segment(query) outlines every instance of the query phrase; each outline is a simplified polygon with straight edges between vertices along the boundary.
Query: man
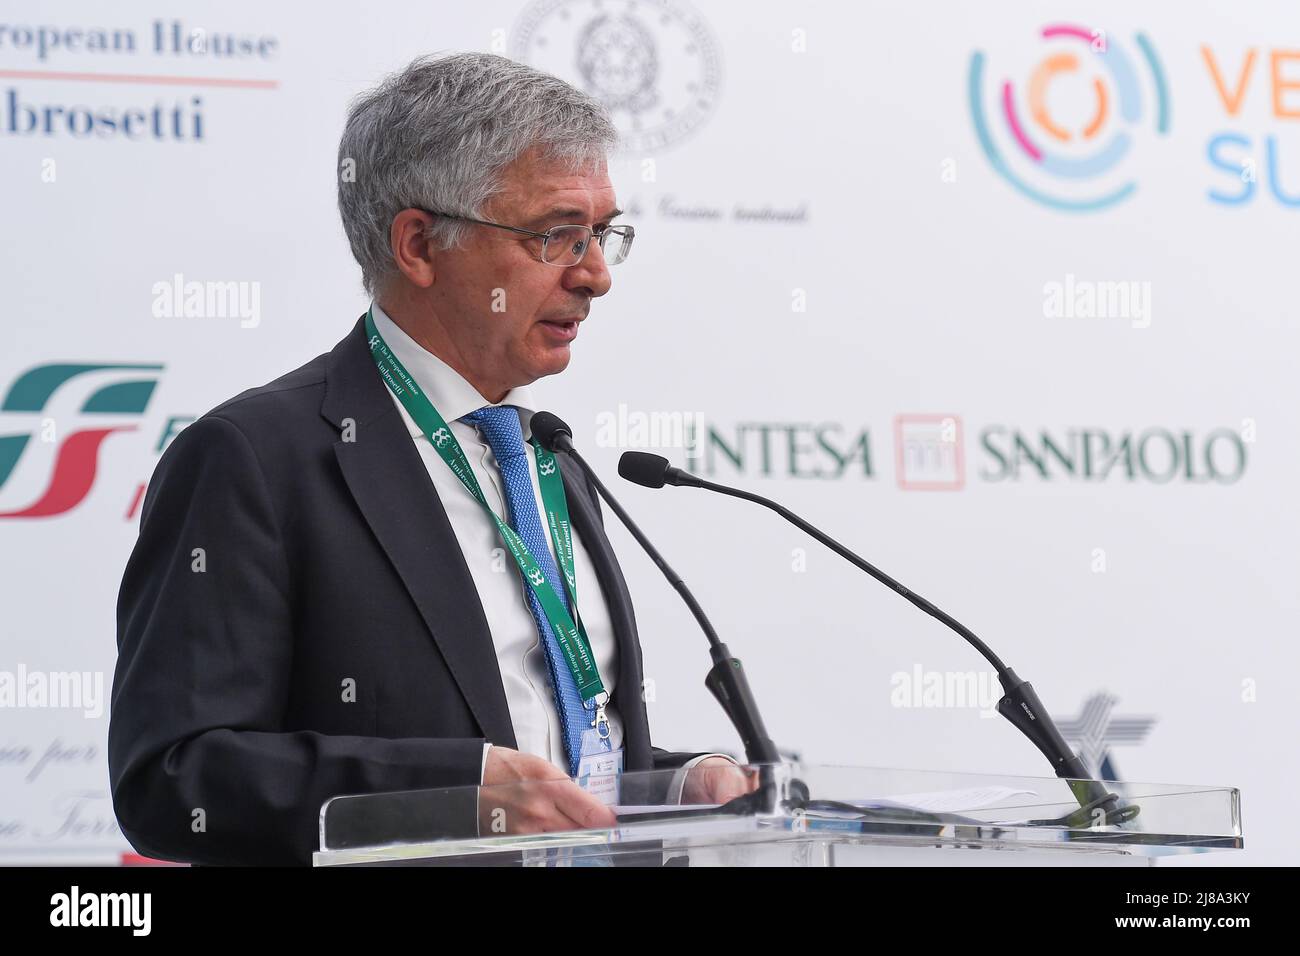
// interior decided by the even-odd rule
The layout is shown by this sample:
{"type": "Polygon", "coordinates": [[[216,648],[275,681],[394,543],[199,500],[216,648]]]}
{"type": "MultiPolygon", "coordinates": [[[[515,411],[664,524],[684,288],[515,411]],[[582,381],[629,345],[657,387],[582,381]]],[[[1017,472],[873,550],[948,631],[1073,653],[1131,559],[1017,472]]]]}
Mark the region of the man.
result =
{"type": "Polygon", "coordinates": [[[572,463],[530,447],[531,382],[565,370],[577,332],[631,245],[632,229],[622,225],[604,160],[616,134],[598,102],[555,78],[496,56],[468,54],[418,60],[352,105],[340,146],[339,207],[373,305],[332,352],[219,406],[177,436],[153,475],[118,603],[119,650],[108,739],[114,806],[124,834],[145,855],[201,863],[309,863],[324,800],[343,794],[481,785],[478,811],[515,833],[612,825],[598,770],[675,768],[668,800],[723,802],[749,789],[734,761],[719,755],[671,753],[650,747],[637,631],[627,588],[605,534],[594,490],[572,463]]]}

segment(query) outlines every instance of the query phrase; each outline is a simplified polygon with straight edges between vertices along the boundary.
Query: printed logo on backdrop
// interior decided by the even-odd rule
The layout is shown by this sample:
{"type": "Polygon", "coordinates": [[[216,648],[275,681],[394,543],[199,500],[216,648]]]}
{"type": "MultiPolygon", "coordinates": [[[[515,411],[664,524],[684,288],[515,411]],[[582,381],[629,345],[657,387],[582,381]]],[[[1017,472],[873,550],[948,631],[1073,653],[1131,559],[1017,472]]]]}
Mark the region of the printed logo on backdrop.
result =
{"type": "Polygon", "coordinates": [[[838,480],[869,480],[874,478],[869,430],[865,427],[831,422],[812,422],[752,421],[724,424],[701,414],[692,425],[693,434],[686,448],[685,463],[686,470],[706,475],[734,474],[784,478],[838,480]]]}
{"type": "MultiPolygon", "coordinates": [[[[59,362],[37,365],[15,376],[0,406],[0,519],[57,517],[73,511],[89,496],[97,481],[101,448],[110,435],[139,431],[164,366],[156,363],[76,363],[59,362]]],[[[186,415],[167,415],[151,452],[159,456],[171,441],[195,417],[186,415]]],[[[124,519],[134,518],[143,499],[146,481],[136,482],[125,500],[124,519]]]]}
{"type": "MultiPolygon", "coordinates": [[[[907,491],[962,491],[972,479],[985,483],[1046,482],[1107,482],[1165,484],[1234,484],[1245,474],[1255,425],[1246,419],[1240,432],[1227,427],[1197,428],[1154,426],[1114,429],[1068,426],[1028,427],[999,423],[987,424],[975,429],[973,460],[966,446],[967,427],[960,415],[949,413],[902,413],[893,418],[893,458],[898,488],[907,491]]],[[[694,432],[684,454],[685,469],[707,476],[854,481],[875,480],[878,460],[873,444],[873,430],[867,424],[825,421],[746,421],[730,423],[701,413],[691,425],[694,432]]]]}
{"type": "MultiPolygon", "coordinates": [[[[1204,432],[1157,427],[1115,432],[1098,428],[1028,429],[994,423],[979,429],[980,466],[975,476],[986,482],[1033,480],[1142,481],[1158,484],[1174,482],[1232,484],[1244,474],[1247,462],[1246,438],[1236,431],[1222,427],[1204,432]]],[[[896,479],[902,490],[961,490],[966,483],[964,441],[961,417],[954,415],[898,414],[894,423],[896,479]]]]}
{"type": "Polygon", "coordinates": [[[157,364],[58,364],[37,365],[16,377],[0,406],[0,518],[50,517],[68,512],[84,500],[95,483],[100,446],[112,433],[136,431],[136,421],[144,413],[158,380],[158,374],[164,366],[157,364]],[[82,384],[89,386],[75,411],[77,424],[88,423],[104,415],[117,421],[101,427],[76,428],[64,434],[60,419],[46,414],[54,402],[82,384]],[[11,507],[12,489],[28,462],[33,472],[23,486],[31,488],[33,479],[40,490],[19,508],[11,507]],[[22,431],[9,430],[21,425],[22,431]]]}
{"type": "Polygon", "coordinates": [[[934,415],[902,414],[895,417],[894,428],[896,474],[899,487],[905,490],[961,490],[965,483],[964,449],[961,430],[961,419],[954,415],[934,415]]]}
{"type": "Polygon", "coordinates": [[[1078,717],[1052,717],[1063,738],[1074,747],[1089,774],[1096,779],[1120,780],[1111,750],[1114,746],[1136,746],[1144,741],[1156,723],[1156,717],[1119,715],[1113,712],[1119,699],[1103,690],[1087,698],[1078,717]]]}
{"type": "Polygon", "coordinates": [[[50,10],[28,3],[28,16],[39,16],[39,23],[28,22],[11,10],[0,25],[0,79],[8,84],[0,88],[0,137],[184,143],[206,143],[210,126],[205,97],[224,98],[225,91],[278,89],[279,81],[246,75],[248,70],[274,62],[280,54],[278,37],[254,32],[233,32],[221,23],[158,19],[131,25],[69,22],[51,24],[45,19],[50,10]]]}
{"type": "Polygon", "coordinates": [[[1170,129],[1170,99],[1165,75],[1153,44],[1143,32],[1135,33],[1131,43],[1104,30],[1059,23],[1041,28],[1042,54],[1025,73],[1011,74],[989,68],[984,52],[977,50],[971,54],[968,76],[969,108],[979,145],[993,170],[1023,195],[1043,205],[1062,211],[1086,212],[1107,209],[1131,197],[1138,184],[1127,171],[1133,154],[1151,134],[1164,136],[1170,129]]]}
{"type": "Polygon", "coordinates": [[[704,125],[716,107],[720,93],[722,70],[720,47],[705,19],[682,0],[537,0],[522,11],[510,33],[510,56],[564,79],[599,99],[609,110],[620,133],[622,150],[635,153],[658,151],[677,145],[704,125]]]}

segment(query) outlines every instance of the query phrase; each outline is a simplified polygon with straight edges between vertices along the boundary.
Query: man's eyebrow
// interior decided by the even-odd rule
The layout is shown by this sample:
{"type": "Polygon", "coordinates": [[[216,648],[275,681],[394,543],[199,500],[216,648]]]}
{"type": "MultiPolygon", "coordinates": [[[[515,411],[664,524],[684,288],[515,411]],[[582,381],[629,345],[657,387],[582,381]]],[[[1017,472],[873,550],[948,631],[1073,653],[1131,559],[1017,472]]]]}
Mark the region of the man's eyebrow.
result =
{"type": "MultiPolygon", "coordinates": [[[[570,207],[555,207],[529,220],[530,224],[538,225],[558,220],[566,220],[571,223],[581,223],[585,214],[584,210],[570,207]]],[[[623,209],[616,207],[597,219],[596,222],[603,222],[611,220],[623,214],[623,209]]]]}

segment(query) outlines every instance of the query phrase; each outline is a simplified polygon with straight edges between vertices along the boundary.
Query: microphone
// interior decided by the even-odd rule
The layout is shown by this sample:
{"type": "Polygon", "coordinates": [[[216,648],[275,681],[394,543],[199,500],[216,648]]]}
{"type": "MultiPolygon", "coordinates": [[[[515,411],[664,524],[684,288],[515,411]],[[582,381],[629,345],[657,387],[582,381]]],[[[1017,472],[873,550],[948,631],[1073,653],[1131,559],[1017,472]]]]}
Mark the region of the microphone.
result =
{"type": "Polygon", "coordinates": [[[702,479],[670,464],[667,459],[655,454],[631,451],[621,455],[618,471],[621,477],[645,487],[658,488],[669,485],[699,488],[754,502],[774,511],[824,545],[963,637],[996,669],[1004,694],[997,706],[998,711],[1030,740],[1048,760],[1057,776],[1065,780],[1082,808],[1063,819],[1087,827],[1092,821],[1090,814],[1100,810],[1106,823],[1123,822],[1137,815],[1138,806],[1120,804],[1118,796],[1109,792],[1099,781],[1092,780],[1081,760],[1068,746],[1030,684],[1019,677],[973,632],[927,600],[909,589],[783,506],[762,496],[702,479]]]}
{"type": "Polygon", "coordinates": [[[780,763],[779,751],[767,733],[740,660],[732,656],[727,647],[719,638],[700,605],[679,575],[673,570],[573,447],[571,429],[556,415],[543,411],[534,414],[530,421],[531,434],[546,450],[565,454],[580,467],[597,491],[682,598],[710,642],[710,653],[714,662],[705,683],[724,710],[743,741],[747,763],[756,766],[780,763]]]}
{"type": "Polygon", "coordinates": [[[643,452],[628,452],[621,456],[618,467],[620,477],[640,485],[651,488],[660,488],[667,484],[694,487],[701,487],[704,482],[682,469],[671,466],[667,459],[661,456],[643,452]]]}

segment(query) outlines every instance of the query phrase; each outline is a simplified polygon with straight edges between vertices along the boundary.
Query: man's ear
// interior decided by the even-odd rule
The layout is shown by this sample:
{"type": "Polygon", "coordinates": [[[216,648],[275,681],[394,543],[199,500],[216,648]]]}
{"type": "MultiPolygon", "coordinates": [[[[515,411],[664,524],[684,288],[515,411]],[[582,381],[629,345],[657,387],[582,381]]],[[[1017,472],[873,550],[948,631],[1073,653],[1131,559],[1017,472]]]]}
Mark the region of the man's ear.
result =
{"type": "Polygon", "coordinates": [[[435,265],[430,243],[425,237],[425,231],[432,221],[432,216],[417,209],[408,208],[398,213],[390,228],[390,245],[397,268],[412,284],[420,288],[430,288],[435,279],[435,265]]]}

